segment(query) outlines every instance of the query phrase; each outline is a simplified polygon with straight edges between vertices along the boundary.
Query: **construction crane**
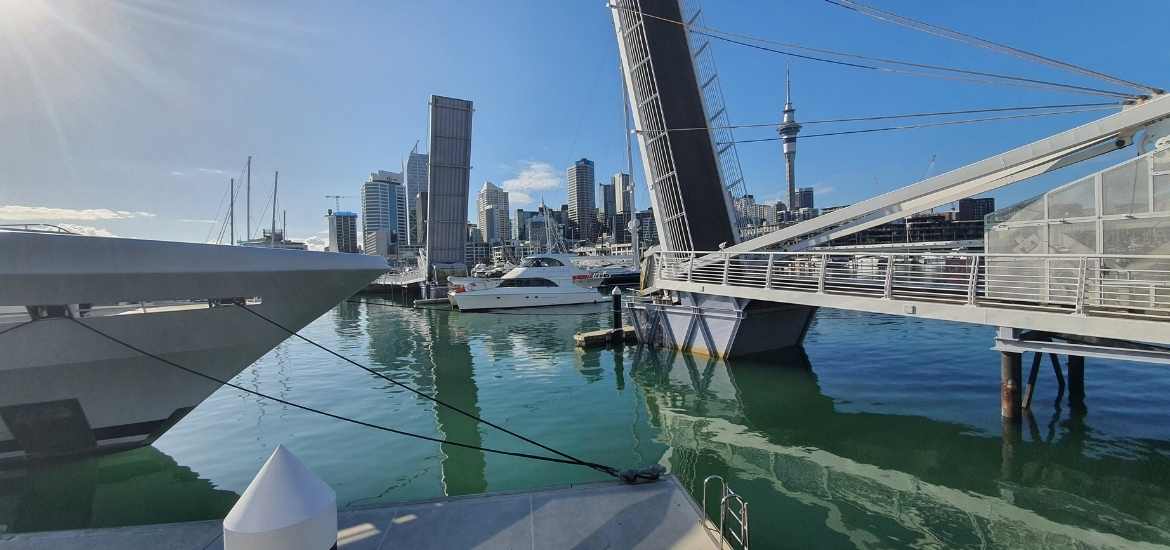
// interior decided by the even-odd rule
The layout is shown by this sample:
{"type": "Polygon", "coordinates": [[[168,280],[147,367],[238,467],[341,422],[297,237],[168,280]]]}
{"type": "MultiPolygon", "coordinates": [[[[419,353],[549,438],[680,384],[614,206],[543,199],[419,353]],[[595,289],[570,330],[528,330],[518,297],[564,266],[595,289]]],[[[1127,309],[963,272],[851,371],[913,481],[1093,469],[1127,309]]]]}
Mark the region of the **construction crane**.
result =
{"type": "Polygon", "coordinates": [[[340,198],[352,198],[352,195],[325,195],[325,198],[332,198],[335,202],[335,206],[334,211],[340,211],[340,198]]]}

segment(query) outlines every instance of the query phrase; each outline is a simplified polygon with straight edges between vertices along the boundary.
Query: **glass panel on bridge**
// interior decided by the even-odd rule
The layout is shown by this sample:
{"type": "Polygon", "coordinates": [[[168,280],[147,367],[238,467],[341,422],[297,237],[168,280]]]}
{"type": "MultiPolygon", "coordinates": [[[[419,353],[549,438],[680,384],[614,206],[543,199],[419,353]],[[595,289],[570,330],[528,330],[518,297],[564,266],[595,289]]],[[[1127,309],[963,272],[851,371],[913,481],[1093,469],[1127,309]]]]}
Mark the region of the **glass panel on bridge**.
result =
{"type": "Polygon", "coordinates": [[[1095,254],[1097,249],[1096,236],[1096,222],[1084,222],[1082,223],[1069,223],[1053,224],[1049,226],[1049,254],[1095,254]]]}
{"type": "Polygon", "coordinates": [[[1161,212],[1165,212],[1170,211],[1170,174],[1153,175],[1153,187],[1154,211],[1161,212]]]}
{"type": "Polygon", "coordinates": [[[1129,219],[1107,220],[1103,222],[1104,245],[1104,254],[1129,255],[1170,255],[1170,221],[1166,218],[1148,218],[1146,219],[1129,219]]]}
{"type": "Polygon", "coordinates": [[[1052,219],[1084,217],[1091,217],[1096,215],[1096,201],[1095,178],[1089,177],[1069,185],[1059,188],[1051,192],[1048,199],[1048,218],[1052,219]]]}
{"type": "Polygon", "coordinates": [[[1149,194],[1149,166],[1146,157],[1139,157],[1133,161],[1103,172],[1102,179],[1103,215],[1146,213],[1150,211],[1149,194]]]}

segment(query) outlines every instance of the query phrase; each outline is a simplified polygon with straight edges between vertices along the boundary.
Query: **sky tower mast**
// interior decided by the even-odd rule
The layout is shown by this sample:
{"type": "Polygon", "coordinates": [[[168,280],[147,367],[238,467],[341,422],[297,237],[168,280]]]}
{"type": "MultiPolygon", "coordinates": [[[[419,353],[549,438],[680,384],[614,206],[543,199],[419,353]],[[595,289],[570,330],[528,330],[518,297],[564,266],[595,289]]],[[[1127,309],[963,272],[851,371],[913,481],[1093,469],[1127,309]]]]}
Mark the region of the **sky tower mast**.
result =
{"type": "Polygon", "coordinates": [[[785,159],[786,169],[786,177],[788,189],[788,210],[793,211],[797,210],[796,201],[797,192],[795,174],[796,139],[801,126],[795,119],[795,109],[791,100],[790,78],[788,69],[786,69],[786,97],[784,106],[782,123],[778,127],[778,132],[782,139],[783,154],[785,159]]]}

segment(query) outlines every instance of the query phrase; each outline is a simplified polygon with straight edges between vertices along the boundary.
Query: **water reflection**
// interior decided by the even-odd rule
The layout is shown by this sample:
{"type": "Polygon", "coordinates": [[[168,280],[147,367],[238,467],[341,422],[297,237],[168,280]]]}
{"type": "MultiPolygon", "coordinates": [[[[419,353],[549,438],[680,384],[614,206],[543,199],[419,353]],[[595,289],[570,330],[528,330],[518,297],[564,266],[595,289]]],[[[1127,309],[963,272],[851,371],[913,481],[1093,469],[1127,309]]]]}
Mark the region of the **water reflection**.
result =
{"type": "Polygon", "coordinates": [[[947,546],[1041,547],[1054,546],[1131,547],[1136,541],[1170,544],[1170,460],[1155,447],[1147,448],[1138,461],[1091,451],[1096,442],[1083,414],[1070,415],[1046,436],[1003,440],[974,433],[967,426],[914,416],[836,411],[833,400],[821,392],[811,365],[803,352],[775,359],[781,365],[746,362],[704,364],[690,356],[642,350],[646,356],[633,375],[645,389],[647,410],[670,452],[664,459],[697,496],[703,476],[715,473],[728,476],[753,507],[753,518],[775,518],[777,524],[753,530],[753,542],[762,547],[903,546],[938,545],[947,546]]]}
{"type": "Polygon", "coordinates": [[[218,489],[209,481],[155,448],[147,447],[126,452],[66,462],[56,462],[34,467],[0,470],[0,533],[97,527],[222,518],[238,498],[236,493],[218,489]]]}
{"type": "MultiPolygon", "coordinates": [[[[471,353],[466,334],[444,319],[435,319],[430,325],[430,357],[435,397],[440,401],[451,404],[475,416],[480,416],[477,388],[471,353]]],[[[483,452],[443,443],[441,447],[442,455],[442,479],[445,495],[460,495],[486,492],[487,487],[485,474],[486,464],[483,452]]],[[[435,411],[439,431],[443,439],[476,446],[483,446],[477,421],[448,407],[436,406],[435,411]]],[[[436,311],[435,316],[445,315],[436,311]]]]}

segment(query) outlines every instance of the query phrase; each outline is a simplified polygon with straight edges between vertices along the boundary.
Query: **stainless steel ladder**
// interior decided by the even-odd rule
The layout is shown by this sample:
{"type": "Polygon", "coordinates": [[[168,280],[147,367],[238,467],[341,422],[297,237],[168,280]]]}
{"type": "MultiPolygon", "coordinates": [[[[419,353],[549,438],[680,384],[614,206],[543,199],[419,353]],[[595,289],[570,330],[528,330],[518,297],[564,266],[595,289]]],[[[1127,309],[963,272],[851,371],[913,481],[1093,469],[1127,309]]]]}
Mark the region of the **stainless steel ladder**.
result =
{"type": "Polygon", "coordinates": [[[708,492],[708,484],[713,481],[718,481],[720,488],[719,511],[719,521],[717,527],[711,519],[711,525],[707,526],[708,529],[717,528],[718,530],[720,548],[731,547],[745,550],[749,549],[748,506],[746,500],[732,490],[721,476],[713,475],[706,477],[703,481],[703,486],[701,506],[705,515],[707,515],[708,492]],[[726,519],[729,515],[734,521],[731,530],[727,531],[726,519]],[[734,540],[735,546],[729,543],[734,540]]]}

